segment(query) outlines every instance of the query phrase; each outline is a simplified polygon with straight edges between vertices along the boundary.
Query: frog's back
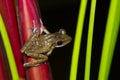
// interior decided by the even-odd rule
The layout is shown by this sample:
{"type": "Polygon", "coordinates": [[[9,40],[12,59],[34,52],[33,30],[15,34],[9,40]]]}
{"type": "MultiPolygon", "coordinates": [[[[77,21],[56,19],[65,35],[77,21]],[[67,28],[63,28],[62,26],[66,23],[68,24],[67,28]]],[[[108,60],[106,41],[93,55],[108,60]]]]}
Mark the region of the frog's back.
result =
{"type": "Polygon", "coordinates": [[[37,53],[47,53],[50,49],[53,44],[54,35],[48,34],[44,35],[39,36],[36,40],[35,38],[35,41],[32,42],[32,45],[27,48],[30,52],[37,53]]]}

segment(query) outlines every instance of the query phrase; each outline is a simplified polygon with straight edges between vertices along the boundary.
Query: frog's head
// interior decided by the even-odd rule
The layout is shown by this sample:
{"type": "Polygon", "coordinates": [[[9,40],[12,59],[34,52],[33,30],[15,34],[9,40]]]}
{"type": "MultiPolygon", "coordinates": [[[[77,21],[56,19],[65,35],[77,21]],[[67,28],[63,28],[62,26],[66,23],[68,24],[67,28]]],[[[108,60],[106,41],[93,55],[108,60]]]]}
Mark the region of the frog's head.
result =
{"type": "Polygon", "coordinates": [[[64,46],[69,43],[71,43],[69,42],[73,39],[68,35],[67,35],[65,30],[63,29],[61,29],[56,33],[55,38],[56,38],[55,47],[60,47],[64,46]]]}

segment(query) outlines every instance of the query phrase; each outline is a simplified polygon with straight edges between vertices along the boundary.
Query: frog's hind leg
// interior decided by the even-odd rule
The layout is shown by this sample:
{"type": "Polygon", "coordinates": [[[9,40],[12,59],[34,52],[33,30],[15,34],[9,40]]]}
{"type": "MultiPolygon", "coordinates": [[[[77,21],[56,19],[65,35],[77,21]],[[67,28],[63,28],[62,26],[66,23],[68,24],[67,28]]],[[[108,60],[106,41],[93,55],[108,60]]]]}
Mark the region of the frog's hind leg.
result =
{"type": "Polygon", "coordinates": [[[32,67],[37,66],[47,61],[48,60],[48,56],[41,54],[32,53],[28,53],[25,55],[38,59],[32,62],[30,62],[24,63],[24,67],[32,67]]]}
{"type": "Polygon", "coordinates": [[[24,67],[26,68],[39,66],[40,65],[47,61],[46,59],[40,59],[36,60],[32,62],[24,63],[24,67]]]}

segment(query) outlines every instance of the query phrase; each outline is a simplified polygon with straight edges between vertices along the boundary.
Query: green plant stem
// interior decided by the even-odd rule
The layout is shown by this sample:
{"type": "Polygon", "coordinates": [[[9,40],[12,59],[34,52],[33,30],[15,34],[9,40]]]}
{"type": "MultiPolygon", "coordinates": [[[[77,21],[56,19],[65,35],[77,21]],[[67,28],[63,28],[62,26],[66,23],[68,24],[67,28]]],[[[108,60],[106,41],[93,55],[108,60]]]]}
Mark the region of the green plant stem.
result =
{"type": "Polygon", "coordinates": [[[89,29],[88,33],[87,46],[86,56],[85,69],[85,73],[84,80],[91,80],[89,79],[90,77],[90,71],[91,57],[92,43],[93,34],[94,26],[94,22],[95,12],[96,4],[96,0],[92,0],[91,5],[90,18],[89,23],[89,27],[88,31],[89,29]]]}
{"type": "Polygon", "coordinates": [[[11,80],[20,80],[20,78],[19,78],[16,66],[14,57],[10,43],[7,33],[7,31],[6,31],[4,23],[0,14],[0,30],[2,37],[5,48],[6,51],[9,64],[12,76],[13,79],[11,80]]]}
{"type": "Polygon", "coordinates": [[[113,56],[115,46],[118,33],[119,28],[119,24],[120,20],[119,22],[120,18],[120,0],[111,0],[109,11],[107,22],[106,29],[105,33],[103,46],[101,60],[99,72],[98,80],[108,80],[109,73],[110,69],[113,56]]]}
{"type": "Polygon", "coordinates": [[[77,25],[75,37],[75,40],[74,45],[72,58],[71,67],[70,76],[70,80],[76,80],[77,72],[78,63],[79,57],[80,48],[81,40],[83,26],[85,14],[87,2],[87,0],[81,0],[80,8],[79,12],[80,11],[79,13],[77,25]]]}

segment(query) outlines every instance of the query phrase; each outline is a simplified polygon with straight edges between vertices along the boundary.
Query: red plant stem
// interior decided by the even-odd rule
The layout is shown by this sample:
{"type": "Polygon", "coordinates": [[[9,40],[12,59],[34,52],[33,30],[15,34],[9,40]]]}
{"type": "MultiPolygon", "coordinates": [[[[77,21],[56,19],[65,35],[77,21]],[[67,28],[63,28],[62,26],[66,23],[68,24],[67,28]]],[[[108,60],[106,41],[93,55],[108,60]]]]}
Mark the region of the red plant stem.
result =
{"type": "Polygon", "coordinates": [[[25,74],[22,61],[22,56],[20,52],[20,48],[21,48],[19,35],[17,21],[15,9],[14,2],[13,0],[0,0],[0,11],[6,27],[10,41],[11,45],[14,55],[18,71],[20,78],[24,79],[25,75],[25,74]]]}
{"type": "MultiPolygon", "coordinates": [[[[22,36],[21,34],[22,40],[22,44],[26,43],[32,33],[32,29],[34,28],[33,21],[35,22],[35,26],[40,32],[41,30],[40,31],[40,26],[41,24],[39,18],[40,20],[40,17],[38,13],[37,6],[35,3],[35,0],[18,0],[18,9],[19,17],[21,32],[22,36]]],[[[37,67],[33,67],[28,69],[27,72],[27,76],[29,79],[30,80],[51,80],[50,72],[48,63],[44,64],[43,64],[37,67]]],[[[36,59],[30,58],[25,58],[25,62],[30,62],[35,60],[36,59]]]]}
{"type": "Polygon", "coordinates": [[[1,54],[2,54],[0,50],[0,76],[1,80],[5,80],[5,73],[4,68],[2,64],[3,64],[3,62],[1,58],[1,54]]]}
{"type": "Polygon", "coordinates": [[[3,80],[12,80],[12,78],[9,65],[6,53],[2,39],[1,34],[0,37],[0,79],[3,80]]]}

